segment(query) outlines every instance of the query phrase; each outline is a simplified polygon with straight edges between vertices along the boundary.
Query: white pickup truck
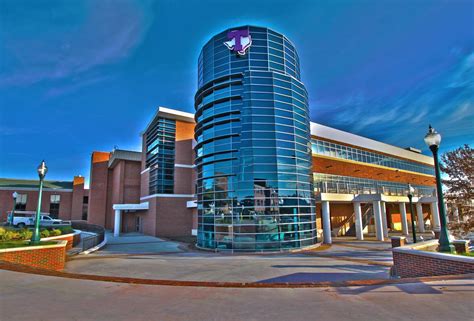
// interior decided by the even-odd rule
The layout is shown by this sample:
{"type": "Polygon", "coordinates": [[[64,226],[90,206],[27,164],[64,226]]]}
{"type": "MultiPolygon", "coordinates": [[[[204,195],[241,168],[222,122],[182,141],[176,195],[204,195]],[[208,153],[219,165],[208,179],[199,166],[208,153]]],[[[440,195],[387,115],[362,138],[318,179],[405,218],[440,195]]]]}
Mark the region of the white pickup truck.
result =
{"type": "MultiPolygon", "coordinates": [[[[13,225],[16,227],[22,228],[26,226],[31,226],[35,224],[35,216],[34,214],[26,213],[15,213],[13,220],[13,225]]],[[[52,218],[48,215],[41,214],[40,217],[40,226],[44,226],[61,225],[68,224],[70,223],[59,219],[54,219],[52,218]]]]}

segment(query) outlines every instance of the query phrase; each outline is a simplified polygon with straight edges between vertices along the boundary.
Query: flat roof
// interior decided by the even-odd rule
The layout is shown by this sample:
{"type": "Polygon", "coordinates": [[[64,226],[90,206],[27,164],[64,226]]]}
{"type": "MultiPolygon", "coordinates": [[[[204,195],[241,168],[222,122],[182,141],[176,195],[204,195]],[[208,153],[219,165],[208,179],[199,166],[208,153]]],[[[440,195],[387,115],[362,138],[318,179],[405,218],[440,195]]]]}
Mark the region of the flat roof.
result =
{"type": "MultiPolygon", "coordinates": [[[[352,145],[368,149],[375,151],[400,157],[406,159],[430,165],[434,165],[433,158],[419,153],[368,138],[330,127],[313,122],[311,122],[311,135],[352,145]]],[[[153,118],[147,126],[145,132],[157,115],[166,118],[180,120],[188,122],[195,123],[194,114],[168,108],[164,107],[159,107],[153,118]]]]}
{"type": "Polygon", "coordinates": [[[135,151],[116,149],[112,151],[111,156],[108,162],[108,167],[110,168],[114,167],[119,160],[138,161],[142,162],[141,161],[141,152],[135,151]]]}
{"type": "Polygon", "coordinates": [[[312,122],[311,123],[311,135],[314,136],[319,137],[368,149],[392,155],[398,156],[402,158],[431,165],[435,164],[433,158],[431,157],[401,148],[368,138],[337,129],[327,126],[312,122]]]}
{"type": "MultiPolygon", "coordinates": [[[[0,188],[5,189],[11,189],[20,188],[18,189],[26,188],[30,189],[39,187],[39,179],[34,180],[32,179],[20,179],[4,178],[0,178],[0,188]]],[[[45,180],[43,183],[43,187],[46,189],[68,189],[73,190],[73,181],[63,181],[45,180]]]]}

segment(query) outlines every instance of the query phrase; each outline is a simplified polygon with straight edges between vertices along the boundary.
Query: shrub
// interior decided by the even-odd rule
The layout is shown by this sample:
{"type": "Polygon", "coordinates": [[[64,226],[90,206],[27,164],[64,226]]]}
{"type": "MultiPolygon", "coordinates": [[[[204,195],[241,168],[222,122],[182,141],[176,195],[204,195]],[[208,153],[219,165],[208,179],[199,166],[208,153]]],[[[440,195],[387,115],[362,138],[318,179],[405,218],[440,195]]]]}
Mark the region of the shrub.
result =
{"type": "Polygon", "coordinates": [[[1,227],[0,228],[0,240],[4,240],[3,239],[7,231],[5,228],[1,227]]]}
{"type": "Polygon", "coordinates": [[[52,229],[49,233],[51,237],[54,236],[58,236],[62,234],[62,231],[58,229],[52,229]]]}
{"type": "Polygon", "coordinates": [[[30,230],[25,228],[25,229],[20,230],[19,232],[20,240],[27,240],[31,239],[33,232],[30,230]]]}
{"type": "Polygon", "coordinates": [[[50,236],[50,232],[46,229],[41,231],[41,236],[42,238],[46,238],[50,236]]]}
{"type": "Polygon", "coordinates": [[[74,229],[72,227],[68,226],[61,226],[63,227],[59,227],[56,229],[60,230],[62,235],[67,234],[73,233],[74,231],[74,229]]]}

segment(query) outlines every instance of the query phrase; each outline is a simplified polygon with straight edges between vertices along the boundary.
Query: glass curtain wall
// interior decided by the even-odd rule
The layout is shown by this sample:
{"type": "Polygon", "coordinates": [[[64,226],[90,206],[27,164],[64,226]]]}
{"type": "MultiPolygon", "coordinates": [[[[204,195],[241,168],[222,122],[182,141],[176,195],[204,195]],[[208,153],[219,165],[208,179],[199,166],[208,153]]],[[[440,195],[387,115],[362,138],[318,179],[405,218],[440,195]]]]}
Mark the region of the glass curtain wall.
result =
{"type": "Polygon", "coordinates": [[[157,117],[146,132],[146,164],[147,168],[150,168],[149,185],[149,191],[150,195],[155,194],[172,194],[174,190],[174,168],[175,146],[175,137],[176,127],[175,120],[166,119],[161,117],[157,117]]]}
{"type": "Polygon", "coordinates": [[[307,92],[300,80],[299,63],[295,48],[286,37],[269,29],[247,26],[228,30],[213,37],[204,47],[199,58],[198,82],[199,86],[195,99],[197,125],[195,131],[196,147],[198,222],[198,246],[211,249],[241,251],[262,251],[298,248],[314,244],[316,240],[313,188],[311,166],[311,150],[307,92]],[[248,29],[253,43],[245,55],[240,55],[228,49],[224,44],[228,31],[248,29]]]}

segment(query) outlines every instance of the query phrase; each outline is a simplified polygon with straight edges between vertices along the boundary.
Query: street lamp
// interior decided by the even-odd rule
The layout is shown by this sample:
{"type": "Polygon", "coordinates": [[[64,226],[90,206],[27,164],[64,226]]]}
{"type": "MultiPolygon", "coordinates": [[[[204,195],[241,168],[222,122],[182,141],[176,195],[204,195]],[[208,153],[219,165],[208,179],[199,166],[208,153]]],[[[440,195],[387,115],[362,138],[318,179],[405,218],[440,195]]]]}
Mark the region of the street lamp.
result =
{"type": "Polygon", "coordinates": [[[417,242],[416,237],[416,232],[415,223],[413,206],[412,199],[415,190],[411,184],[408,184],[408,195],[410,207],[411,220],[413,239],[413,243],[415,243],[417,242]]]}
{"type": "Polygon", "coordinates": [[[438,208],[440,216],[440,223],[441,227],[439,241],[439,251],[444,252],[453,252],[454,248],[449,241],[445,208],[442,190],[441,179],[438,157],[438,150],[441,140],[441,136],[430,124],[429,129],[427,134],[425,135],[424,140],[428,147],[429,147],[433,154],[435,168],[436,180],[437,195],[438,201],[438,208]]]}
{"type": "Polygon", "coordinates": [[[18,196],[18,194],[16,191],[12,193],[13,201],[13,207],[11,213],[10,220],[9,224],[13,226],[14,222],[14,214],[16,206],[16,200],[18,196]]]}
{"type": "Polygon", "coordinates": [[[43,184],[44,178],[48,170],[44,160],[43,160],[37,169],[39,177],[39,188],[38,201],[35,220],[35,226],[31,240],[31,244],[38,244],[40,241],[40,232],[39,228],[40,224],[40,218],[41,204],[42,196],[43,184]]]}

